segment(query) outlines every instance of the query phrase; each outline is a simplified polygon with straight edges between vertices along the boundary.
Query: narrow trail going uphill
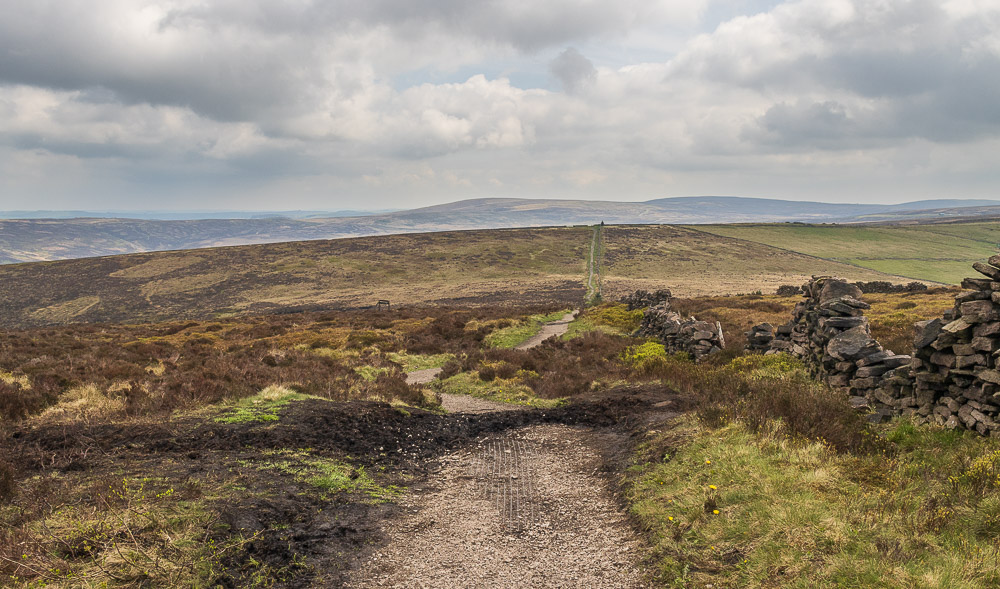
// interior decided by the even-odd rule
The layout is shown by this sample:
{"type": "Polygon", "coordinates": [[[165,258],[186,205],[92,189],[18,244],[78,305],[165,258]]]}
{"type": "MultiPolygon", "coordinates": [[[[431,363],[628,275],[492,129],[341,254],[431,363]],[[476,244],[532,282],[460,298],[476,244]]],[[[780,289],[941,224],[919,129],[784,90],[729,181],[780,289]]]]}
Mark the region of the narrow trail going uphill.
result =
{"type": "Polygon", "coordinates": [[[537,334],[514,348],[518,350],[526,350],[536,347],[551,337],[560,337],[568,331],[568,326],[576,317],[579,311],[574,311],[565,314],[562,318],[556,321],[544,324],[538,334],[537,334]]]}
{"type": "Polygon", "coordinates": [[[586,302],[589,303],[597,298],[601,296],[600,271],[596,254],[598,246],[601,242],[603,225],[595,226],[594,233],[591,244],[588,262],[588,276],[587,283],[586,302]],[[595,273],[598,277],[595,283],[595,273]]]}
{"type": "MultiPolygon", "coordinates": [[[[642,542],[618,507],[610,481],[599,474],[609,454],[628,444],[623,434],[563,425],[537,425],[482,437],[471,447],[463,448],[441,458],[442,469],[401,500],[401,515],[387,522],[383,529],[388,542],[353,574],[348,585],[354,587],[489,588],[558,587],[644,588],[646,577],[638,566],[642,542]]],[[[452,413],[489,413],[523,408],[462,395],[443,395],[442,405],[452,413]]],[[[564,334],[576,313],[569,313],[517,348],[530,349],[550,337],[564,334]]],[[[424,383],[433,379],[441,369],[429,369],[408,374],[407,382],[424,383]]]]}

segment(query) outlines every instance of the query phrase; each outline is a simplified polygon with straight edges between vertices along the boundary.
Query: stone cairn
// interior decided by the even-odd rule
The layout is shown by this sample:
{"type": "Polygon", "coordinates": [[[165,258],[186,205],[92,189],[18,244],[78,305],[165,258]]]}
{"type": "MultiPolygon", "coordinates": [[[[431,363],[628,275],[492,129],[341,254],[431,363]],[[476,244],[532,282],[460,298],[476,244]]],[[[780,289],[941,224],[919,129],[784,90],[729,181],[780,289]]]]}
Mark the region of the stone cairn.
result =
{"type": "MultiPolygon", "coordinates": [[[[792,320],[787,324],[780,326],[766,353],[787,352],[802,359],[813,376],[831,386],[850,390],[852,404],[860,408],[874,403],[886,380],[894,377],[897,369],[909,365],[911,361],[909,356],[896,354],[883,348],[871,335],[867,318],[862,313],[871,306],[861,300],[861,290],[855,285],[830,277],[817,277],[802,287],[806,298],[795,307],[792,320]]],[[[879,406],[878,420],[887,417],[891,412],[879,406]]],[[[763,330],[765,325],[754,328],[763,330]]]]}
{"type": "MultiPolygon", "coordinates": [[[[685,352],[689,354],[697,361],[711,354],[721,351],[726,346],[720,322],[713,324],[691,318],[686,319],[670,309],[669,291],[656,291],[669,293],[663,300],[645,309],[641,324],[635,335],[639,336],[654,337],[660,340],[668,353],[685,352]]],[[[645,291],[638,291],[629,297],[638,297],[645,291]]]]}
{"type": "Polygon", "coordinates": [[[637,290],[631,294],[622,298],[621,302],[627,305],[629,311],[651,307],[665,302],[669,304],[672,294],[669,289],[661,289],[652,292],[644,290],[637,290]]]}

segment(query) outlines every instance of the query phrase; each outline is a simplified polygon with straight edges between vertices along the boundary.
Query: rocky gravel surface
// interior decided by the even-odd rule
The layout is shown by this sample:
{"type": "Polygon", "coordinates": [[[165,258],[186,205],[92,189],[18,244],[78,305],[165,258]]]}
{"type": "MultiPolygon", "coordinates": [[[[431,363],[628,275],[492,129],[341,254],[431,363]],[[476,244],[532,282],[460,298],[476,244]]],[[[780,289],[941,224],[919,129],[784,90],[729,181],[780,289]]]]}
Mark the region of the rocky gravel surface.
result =
{"type": "Polygon", "coordinates": [[[386,522],[383,530],[389,540],[347,581],[349,587],[494,588],[535,587],[543,588],[582,587],[625,588],[646,587],[644,575],[638,564],[642,539],[632,529],[614,499],[610,484],[601,475],[601,449],[624,441],[612,439],[616,434],[560,425],[539,425],[481,438],[470,448],[443,457],[441,470],[419,490],[402,499],[401,515],[386,522]]]}

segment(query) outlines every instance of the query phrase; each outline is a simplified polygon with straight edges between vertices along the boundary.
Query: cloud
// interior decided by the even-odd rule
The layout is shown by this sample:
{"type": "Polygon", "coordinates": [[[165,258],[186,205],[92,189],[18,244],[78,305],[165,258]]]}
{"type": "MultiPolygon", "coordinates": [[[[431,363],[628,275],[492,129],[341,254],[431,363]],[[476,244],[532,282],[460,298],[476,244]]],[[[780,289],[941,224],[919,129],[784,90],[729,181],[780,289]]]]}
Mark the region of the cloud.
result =
{"type": "MultiPolygon", "coordinates": [[[[78,189],[87,193],[161,191],[174,175],[203,183],[197,198],[244,193],[252,181],[263,198],[289,190],[340,195],[401,193],[438,201],[467,196],[593,196],[634,199],[680,193],[740,193],[738,180],[764,191],[757,178],[822,173],[848,164],[875,174],[879,164],[928,170],[925,153],[947,153],[946,160],[977,162],[966,171],[977,191],[993,168],[971,152],[1000,138],[1000,3],[995,0],[820,0],[773,2],[556,0],[552,2],[349,1],[179,0],[37,0],[4,6],[0,25],[0,148],[39,169],[73,160],[78,189]]],[[[45,184],[44,175],[20,175],[4,184],[6,194],[28,193],[45,184]]],[[[789,179],[775,185],[778,191],[799,185],[789,179]]]]}
{"type": "Polygon", "coordinates": [[[586,85],[592,84],[596,80],[597,71],[592,62],[582,55],[574,47],[569,47],[552,60],[549,65],[550,72],[558,79],[567,92],[573,94],[586,85]]]}

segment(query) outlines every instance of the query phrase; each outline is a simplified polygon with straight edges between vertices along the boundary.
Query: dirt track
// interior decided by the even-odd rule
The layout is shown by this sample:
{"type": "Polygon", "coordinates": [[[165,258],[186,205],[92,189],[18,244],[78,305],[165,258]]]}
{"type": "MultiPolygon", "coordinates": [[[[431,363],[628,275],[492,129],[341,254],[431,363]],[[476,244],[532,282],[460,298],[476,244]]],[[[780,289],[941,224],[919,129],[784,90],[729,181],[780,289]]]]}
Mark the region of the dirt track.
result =
{"type": "Polygon", "coordinates": [[[518,350],[525,350],[533,348],[539,345],[548,338],[561,336],[568,330],[568,326],[578,314],[578,311],[566,313],[560,320],[543,325],[539,333],[514,348],[518,350]]]}
{"type": "Polygon", "coordinates": [[[387,522],[384,528],[389,543],[376,553],[350,578],[349,587],[499,588],[518,587],[642,587],[644,576],[636,564],[641,541],[616,506],[609,484],[597,474],[602,464],[600,449],[620,441],[612,434],[559,425],[539,425],[483,438],[472,448],[442,458],[443,469],[419,491],[403,499],[403,515],[387,522]]]}
{"type": "MultiPolygon", "coordinates": [[[[541,424],[483,436],[472,446],[447,454],[441,460],[442,468],[402,500],[400,515],[385,522],[382,531],[388,542],[349,577],[348,587],[496,588],[535,587],[643,587],[645,576],[638,566],[641,541],[617,505],[609,482],[599,474],[609,448],[620,448],[628,444],[622,435],[589,427],[541,424]]],[[[453,414],[483,414],[505,412],[520,408],[463,395],[443,395],[442,406],[453,414]]],[[[568,313],[559,321],[545,325],[540,333],[517,348],[530,349],[548,338],[565,333],[576,313],[568,313]]],[[[440,369],[429,369],[408,374],[408,383],[426,383],[435,378],[440,369]]]]}

